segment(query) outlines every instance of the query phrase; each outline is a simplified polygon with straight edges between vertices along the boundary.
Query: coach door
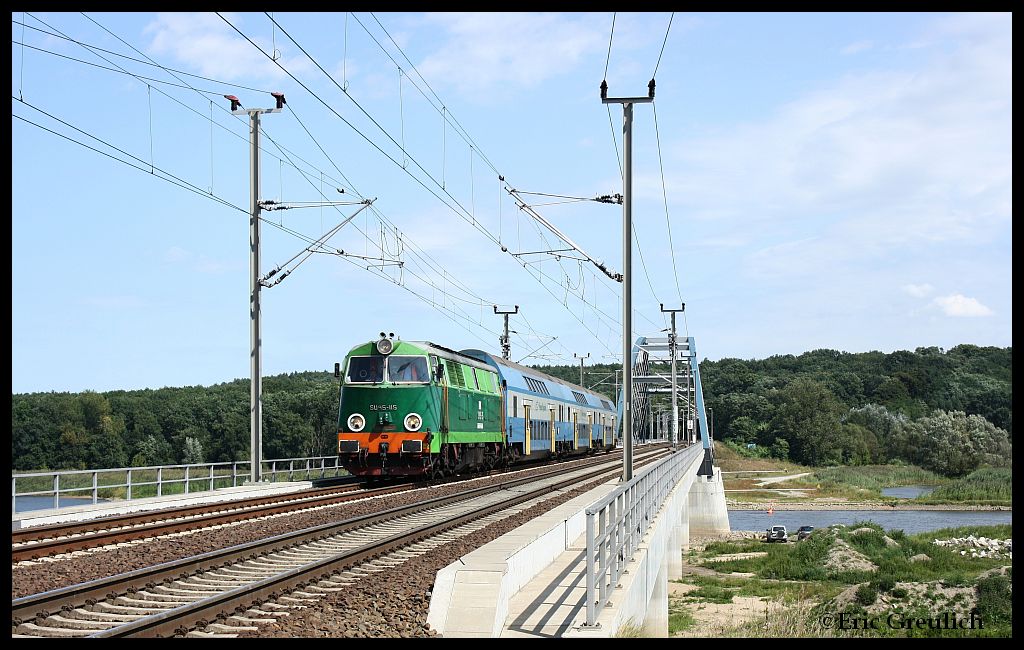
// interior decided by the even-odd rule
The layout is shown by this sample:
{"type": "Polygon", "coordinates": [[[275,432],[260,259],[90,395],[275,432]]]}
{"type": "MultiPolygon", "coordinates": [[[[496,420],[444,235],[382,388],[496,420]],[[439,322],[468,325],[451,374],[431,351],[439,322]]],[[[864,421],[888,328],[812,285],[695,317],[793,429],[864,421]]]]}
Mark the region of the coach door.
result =
{"type": "Polygon", "coordinates": [[[524,426],[525,434],[524,453],[528,456],[531,452],[531,438],[532,434],[530,416],[530,406],[524,399],[524,426]]]}
{"type": "Polygon", "coordinates": [[[555,423],[556,407],[552,405],[549,408],[549,417],[550,445],[550,449],[552,456],[555,452],[556,448],[556,434],[555,436],[556,428],[555,423]]]}
{"type": "Polygon", "coordinates": [[[578,436],[578,411],[575,409],[573,409],[572,417],[573,419],[573,423],[574,449],[578,449],[579,445],[578,436]]]}

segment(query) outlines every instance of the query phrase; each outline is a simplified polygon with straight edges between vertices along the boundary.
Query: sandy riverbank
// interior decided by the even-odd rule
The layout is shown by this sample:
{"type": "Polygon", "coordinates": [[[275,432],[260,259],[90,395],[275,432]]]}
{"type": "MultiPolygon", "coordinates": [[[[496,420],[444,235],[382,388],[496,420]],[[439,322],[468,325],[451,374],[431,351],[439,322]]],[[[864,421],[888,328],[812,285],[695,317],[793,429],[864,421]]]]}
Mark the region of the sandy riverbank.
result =
{"type": "Polygon", "coordinates": [[[766,510],[771,505],[775,511],[840,510],[924,510],[951,511],[1012,511],[1012,506],[979,505],[975,504],[924,504],[906,503],[876,502],[821,501],[805,502],[777,502],[773,503],[761,502],[745,502],[733,501],[726,499],[726,505],[728,510],[766,510]]]}

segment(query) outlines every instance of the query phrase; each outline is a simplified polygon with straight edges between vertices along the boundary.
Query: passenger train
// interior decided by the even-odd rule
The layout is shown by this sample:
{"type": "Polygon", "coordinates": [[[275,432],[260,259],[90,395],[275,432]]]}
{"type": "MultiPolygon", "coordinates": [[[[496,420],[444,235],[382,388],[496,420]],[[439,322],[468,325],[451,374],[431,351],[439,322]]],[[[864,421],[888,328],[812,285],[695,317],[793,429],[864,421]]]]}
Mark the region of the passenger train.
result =
{"type": "Polygon", "coordinates": [[[341,380],[338,426],[338,452],[340,464],[353,475],[367,477],[400,476],[423,476],[438,477],[508,465],[528,459],[556,458],[613,450],[615,442],[616,407],[603,395],[477,349],[457,351],[429,342],[402,341],[381,334],[380,338],[354,347],[334,372],[341,380]]]}

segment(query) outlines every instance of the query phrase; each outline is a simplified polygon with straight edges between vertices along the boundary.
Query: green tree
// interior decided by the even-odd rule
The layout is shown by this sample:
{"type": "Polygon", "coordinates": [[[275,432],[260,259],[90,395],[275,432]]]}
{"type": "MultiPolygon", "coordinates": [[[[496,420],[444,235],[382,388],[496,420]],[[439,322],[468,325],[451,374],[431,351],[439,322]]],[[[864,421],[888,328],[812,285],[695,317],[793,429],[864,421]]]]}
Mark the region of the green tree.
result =
{"type": "Polygon", "coordinates": [[[99,427],[98,431],[91,433],[88,447],[87,468],[100,468],[107,467],[111,468],[124,467],[128,464],[128,453],[123,438],[125,427],[123,418],[119,415],[111,415],[107,414],[100,416],[99,427]]]}
{"type": "Polygon", "coordinates": [[[785,439],[789,443],[790,457],[797,462],[817,466],[839,463],[841,459],[840,417],[844,409],[825,386],[813,380],[796,379],[780,392],[780,404],[772,421],[771,428],[777,438],[785,439]]]}
{"type": "Polygon", "coordinates": [[[845,423],[841,425],[840,436],[842,447],[842,460],[845,465],[866,465],[878,462],[880,453],[878,439],[872,431],[860,425],[851,423],[845,423]]]}
{"type": "Polygon", "coordinates": [[[199,439],[191,437],[185,437],[184,446],[182,456],[182,460],[183,464],[200,464],[204,462],[204,457],[202,444],[199,439]]]}
{"type": "Polygon", "coordinates": [[[136,452],[131,461],[131,466],[138,467],[173,464],[175,461],[174,453],[169,443],[160,436],[151,434],[140,442],[136,452]]]}
{"type": "Polygon", "coordinates": [[[843,418],[843,422],[865,428],[873,434],[878,450],[873,455],[880,461],[889,461],[899,459],[908,460],[911,455],[908,448],[909,444],[908,436],[905,430],[909,420],[903,413],[889,411],[885,406],[870,403],[860,407],[851,409],[843,418]]]}
{"type": "Polygon", "coordinates": [[[756,441],[759,433],[758,426],[753,418],[746,416],[740,416],[731,422],[729,428],[723,436],[723,439],[731,440],[740,444],[748,444],[756,441]]]}
{"type": "Polygon", "coordinates": [[[921,429],[920,465],[926,469],[948,476],[965,476],[985,463],[1005,464],[1009,462],[1012,450],[1006,432],[995,427],[981,416],[968,416],[962,412],[948,412],[936,411],[931,416],[923,418],[913,423],[912,427],[921,429]]]}
{"type": "Polygon", "coordinates": [[[773,458],[786,461],[789,460],[789,444],[784,438],[777,438],[772,444],[769,449],[769,455],[773,458]]]}

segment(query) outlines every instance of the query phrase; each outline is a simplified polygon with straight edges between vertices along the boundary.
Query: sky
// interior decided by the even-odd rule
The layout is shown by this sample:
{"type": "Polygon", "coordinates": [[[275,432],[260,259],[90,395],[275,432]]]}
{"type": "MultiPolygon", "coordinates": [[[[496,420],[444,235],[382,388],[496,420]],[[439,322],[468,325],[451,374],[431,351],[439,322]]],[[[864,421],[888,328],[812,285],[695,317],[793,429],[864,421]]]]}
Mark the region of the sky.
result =
{"type": "Polygon", "coordinates": [[[229,94],[245,108],[273,108],[272,91],[285,93],[285,109],[261,116],[260,199],[290,208],[261,212],[261,277],[281,267],[261,291],[263,375],[330,369],[353,347],[391,331],[399,338],[500,353],[501,311],[511,311],[511,359],[531,364],[622,363],[622,287],[588,259],[623,272],[623,206],[590,199],[623,193],[623,107],[600,101],[602,79],[611,98],[643,97],[656,79],[655,102],[634,104],[632,140],[632,336],[663,336],[668,310],[686,304],[677,329],[694,338],[699,359],[760,358],[826,348],[858,353],[959,345],[1011,346],[1012,19],[1010,14],[490,13],[12,13],[12,392],[111,390],[214,384],[250,376],[249,264],[250,154],[248,117],[230,115],[229,94]]]}

